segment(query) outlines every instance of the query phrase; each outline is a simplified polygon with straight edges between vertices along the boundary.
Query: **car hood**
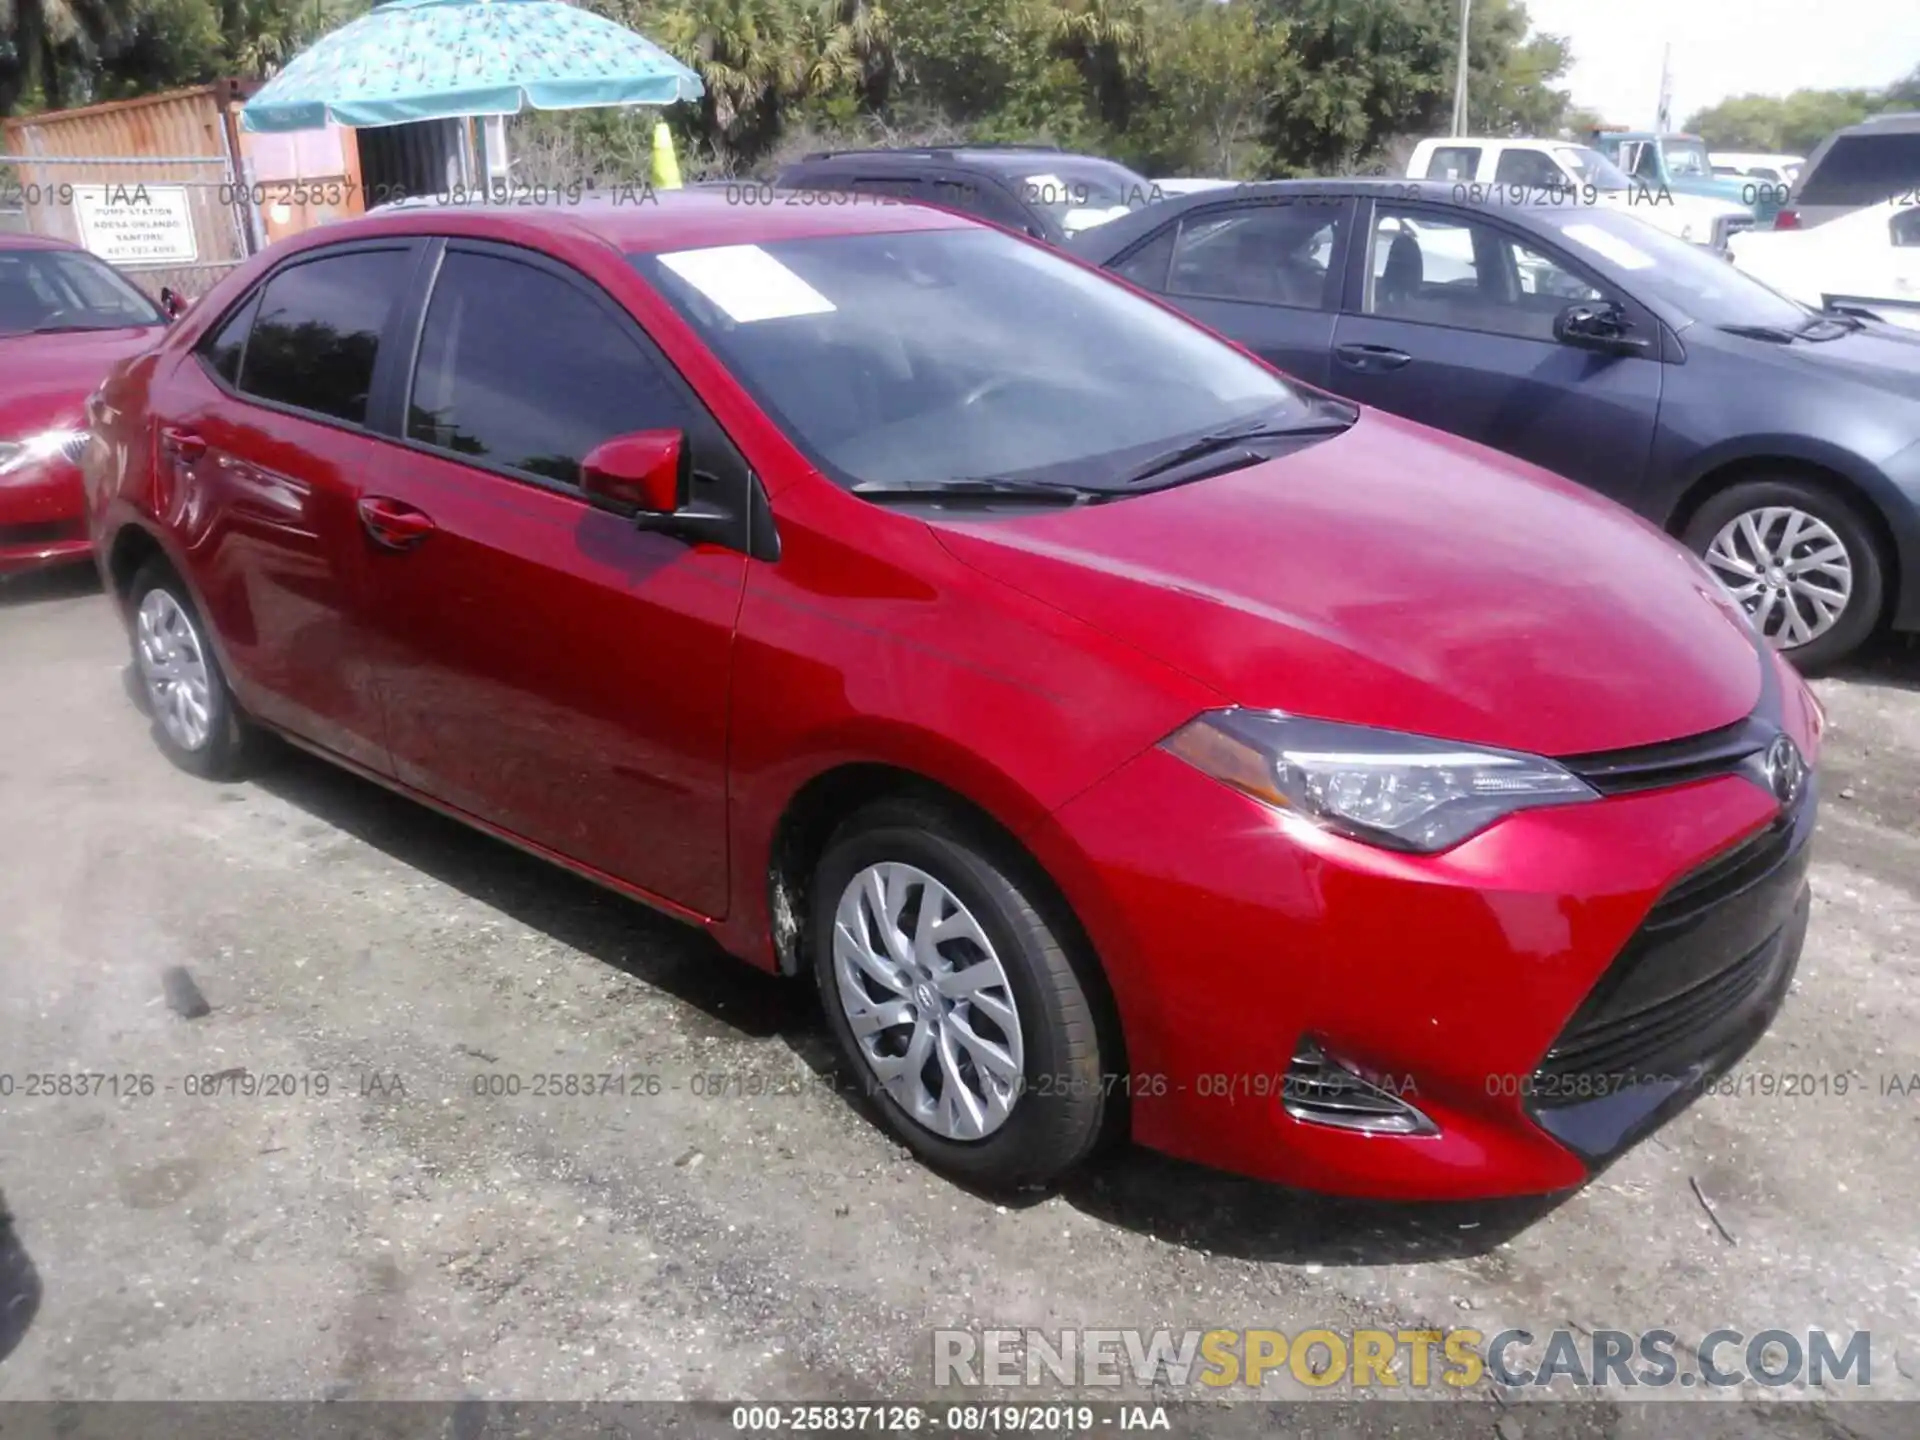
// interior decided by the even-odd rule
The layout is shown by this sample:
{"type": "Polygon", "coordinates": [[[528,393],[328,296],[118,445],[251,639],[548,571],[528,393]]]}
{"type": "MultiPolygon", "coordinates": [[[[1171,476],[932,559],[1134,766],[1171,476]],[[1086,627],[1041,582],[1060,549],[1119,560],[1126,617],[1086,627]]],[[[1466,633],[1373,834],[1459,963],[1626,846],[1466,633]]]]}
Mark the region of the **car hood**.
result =
{"type": "Polygon", "coordinates": [[[1346,434],[1254,466],[1117,502],[1006,518],[965,517],[933,522],[935,534],[963,562],[1189,673],[1228,702],[1550,755],[1576,755],[1674,740],[1740,721],[1758,701],[1762,671],[1755,644],[1709,576],[1679,545],[1621,507],[1500,453],[1368,409],[1346,434]]]}
{"type": "MultiPolygon", "coordinates": [[[[1760,350],[1780,365],[1829,379],[1844,378],[1866,385],[1886,395],[1910,401],[1920,399],[1920,332],[1893,324],[1868,324],[1859,330],[1829,340],[1784,342],[1734,335],[1730,340],[1745,350],[1760,350]]],[[[1683,344],[1688,334],[1682,331],[1683,344]]]]}
{"type": "Polygon", "coordinates": [[[115,364],[154,345],[167,333],[164,325],[0,337],[0,369],[9,377],[0,391],[0,438],[12,438],[12,431],[81,421],[86,397],[101,383],[115,364]]]}

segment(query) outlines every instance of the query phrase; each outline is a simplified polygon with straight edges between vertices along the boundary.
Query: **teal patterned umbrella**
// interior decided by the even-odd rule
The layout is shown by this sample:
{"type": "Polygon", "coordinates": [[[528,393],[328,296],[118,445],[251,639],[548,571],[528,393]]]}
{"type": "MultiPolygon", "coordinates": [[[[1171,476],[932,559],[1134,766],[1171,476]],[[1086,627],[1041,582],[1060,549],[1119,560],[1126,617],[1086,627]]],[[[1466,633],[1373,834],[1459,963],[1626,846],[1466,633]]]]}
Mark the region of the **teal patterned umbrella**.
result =
{"type": "Polygon", "coordinates": [[[303,51],[244,105],[241,123],[249,131],[285,131],[323,127],[329,120],[352,126],[377,126],[450,117],[509,115],[528,107],[551,110],[624,105],[662,105],[702,95],[700,77],[641,35],[564,0],[389,0],[303,51]]]}

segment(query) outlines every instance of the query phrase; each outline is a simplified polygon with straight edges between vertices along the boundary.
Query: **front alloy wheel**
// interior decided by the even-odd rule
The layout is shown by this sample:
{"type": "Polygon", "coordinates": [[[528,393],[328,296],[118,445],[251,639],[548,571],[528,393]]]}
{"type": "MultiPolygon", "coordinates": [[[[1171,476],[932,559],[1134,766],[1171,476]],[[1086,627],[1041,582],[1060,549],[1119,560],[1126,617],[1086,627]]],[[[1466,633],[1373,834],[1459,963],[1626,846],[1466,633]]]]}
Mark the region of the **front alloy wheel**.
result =
{"type": "Polygon", "coordinates": [[[1707,548],[1706,562],[1730,593],[1745,606],[1760,633],[1784,650],[1799,648],[1829,633],[1845,612],[1854,591],[1854,566],[1847,549],[1832,527],[1818,517],[1791,506],[1770,506],[1744,512],[1725,523],[1707,548]]]}
{"type": "Polygon", "coordinates": [[[1884,568],[1873,530],[1852,501],[1834,486],[1784,475],[1740,482],[1708,497],[1690,517],[1683,538],[1728,592],[1744,606],[1756,630],[1804,671],[1813,671],[1846,657],[1870,636],[1879,622],[1885,593],[1884,568]]]}
{"type": "Polygon", "coordinates": [[[1020,1095],[1024,1055],[1018,1010],[1005,970],[981,924],[946,886],[913,865],[883,862],[862,868],[847,884],[836,909],[833,952],[838,998],[863,1060],[879,1084],[915,1121],[946,1140],[975,1142],[1004,1125],[1020,1095]]]}
{"type": "Polygon", "coordinates": [[[1107,1104],[1115,1079],[1102,1059],[1120,1050],[1101,974],[1057,895],[1029,856],[991,826],[929,797],[880,800],[846,820],[825,848],[809,889],[808,947],[828,1023],[851,1072],[887,1128],[923,1160],[982,1187],[1012,1189],[1047,1185],[1070,1170],[1117,1127],[1122,1113],[1107,1104]]]}

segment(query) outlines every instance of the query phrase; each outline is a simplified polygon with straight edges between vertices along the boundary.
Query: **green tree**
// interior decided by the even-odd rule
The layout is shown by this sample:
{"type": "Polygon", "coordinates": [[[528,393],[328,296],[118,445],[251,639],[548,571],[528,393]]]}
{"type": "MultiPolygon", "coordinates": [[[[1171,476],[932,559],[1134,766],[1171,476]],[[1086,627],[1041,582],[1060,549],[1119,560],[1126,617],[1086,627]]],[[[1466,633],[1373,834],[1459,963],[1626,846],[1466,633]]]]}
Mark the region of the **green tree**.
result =
{"type": "Polygon", "coordinates": [[[1148,11],[1147,70],[1148,102],[1136,111],[1126,137],[1127,159],[1154,175],[1194,175],[1242,178],[1262,174],[1267,154],[1260,140],[1271,81],[1286,49],[1286,27],[1259,22],[1252,5],[1211,0],[1176,0],[1148,11]]]}
{"type": "Polygon", "coordinates": [[[12,114],[33,91],[46,109],[63,109],[74,95],[91,99],[90,78],[102,52],[128,24],[127,0],[0,0],[0,114],[12,114]]]}
{"type": "Polygon", "coordinates": [[[1259,0],[1258,13],[1267,24],[1287,27],[1287,52],[1274,67],[1265,135],[1275,167],[1285,174],[1340,173],[1380,154],[1398,134],[1433,132],[1452,100],[1449,80],[1456,41],[1457,8],[1448,0],[1259,0]]]}
{"type": "Polygon", "coordinates": [[[1563,37],[1530,33],[1531,21],[1521,0],[1476,0],[1472,7],[1469,49],[1468,127],[1472,133],[1487,135],[1538,136],[1555,134],[1563,123],[1571,101],[1569,93],[1551,84],[1565,75],[1573,60],[1570,46],[1563,37]]]}

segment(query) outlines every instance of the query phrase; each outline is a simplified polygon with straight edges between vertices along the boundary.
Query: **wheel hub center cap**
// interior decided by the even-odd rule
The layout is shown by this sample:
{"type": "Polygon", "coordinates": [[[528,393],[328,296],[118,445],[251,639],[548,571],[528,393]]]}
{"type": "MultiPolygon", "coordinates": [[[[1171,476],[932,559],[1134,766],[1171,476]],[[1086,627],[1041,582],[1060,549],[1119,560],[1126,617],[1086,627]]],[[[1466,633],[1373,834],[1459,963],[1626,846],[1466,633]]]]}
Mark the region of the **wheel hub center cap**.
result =
{"type": "Polygon", "coordinates": [[[916,1002],[922,1010],[931,1013],[938,1013],[938,1001],[936,992],[931,983],[923,981],[915,987],[914,994],[916,1002]]]}
{"type": "Polygon", "coordinates": [[[1783,586],[1787,578],[1783,569],[1777,566],[1767,569],[1766,578],[1768,584],[1777,587],[1783,586]]]}

